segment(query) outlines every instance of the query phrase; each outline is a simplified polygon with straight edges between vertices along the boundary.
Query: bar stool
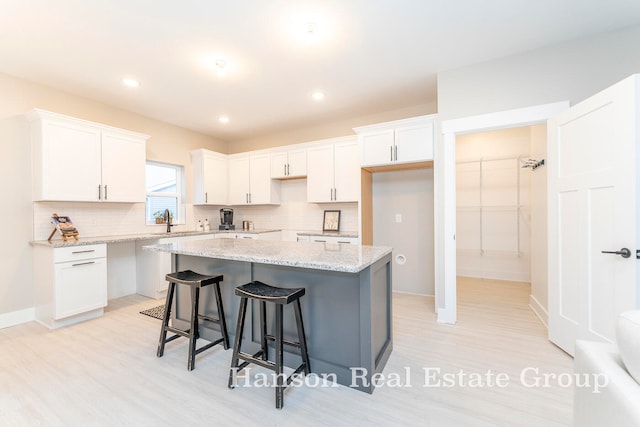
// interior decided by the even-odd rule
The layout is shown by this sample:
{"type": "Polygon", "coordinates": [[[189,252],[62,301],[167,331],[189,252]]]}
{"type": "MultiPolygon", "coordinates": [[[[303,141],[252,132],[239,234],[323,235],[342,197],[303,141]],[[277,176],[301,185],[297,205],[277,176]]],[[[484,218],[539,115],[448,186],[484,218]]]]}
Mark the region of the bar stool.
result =
{"type": "Polygon", "coordinates": [[[220,283],[223,279],[223,275],[213,276],[202,275],[189,270],[174,272],[166,275],[166,279],[169,283],[166,299],[164,314],[157,352],[158,358],[163,356],[165,344],[180,337],[189,338],[188,371],[194,370],[196,355],[218,344],[222,343],[225,350],[229,348],[229,341],[220,290],[220,283]],[[189,330],[181,330],[169,325],[169,320],[175,289],[177,284],[190,286],[191,296],[191,305],[190,326],[189,330]],[[199,301],[200,289],[209,285],[213,285],[219,318],[214,318],[199,314],[199,301]],[[196,341],[199,337],[199,320],[208,321],[219,325],[222,337],[196,350],[196,341]],[[167,331],[175,334],[167,339],[167,331]]]}
{"type": "Polygon", "coordinates": [[[276,409],[283,408],[284,389],[290,384],[294,377],[303,371],[307,376],[310,372],[310,365],[300,305],[300,299],[305,293],[305,288],[287,289],[270,286],[258,281],[254,281],[235,288],[235,294],[241,297],[229,379],[229,388],[234,388],[236,374],[251,363],[274,371],[276,375],[276,409]],[[249,298],[260,301],[260,309],[261,349],[256,353],[252,355],[241,351],[241,347],[247,304],[249,298]],[[283,344],[299,348],[301,353],[302,362],[288,378],[285,385],[283,377],[283,344]],[[283,338],[283,306],[295,301],[294,309],[299,342],[293,341],[283,338]],[[266,302],[275,303],[275,336],[267,334],[266,319],[266,302]],[[275,362],[268,361],[268,340],[275,341],[275,362]],[[238,363],[242,358],[243,364],[238,363]]]}

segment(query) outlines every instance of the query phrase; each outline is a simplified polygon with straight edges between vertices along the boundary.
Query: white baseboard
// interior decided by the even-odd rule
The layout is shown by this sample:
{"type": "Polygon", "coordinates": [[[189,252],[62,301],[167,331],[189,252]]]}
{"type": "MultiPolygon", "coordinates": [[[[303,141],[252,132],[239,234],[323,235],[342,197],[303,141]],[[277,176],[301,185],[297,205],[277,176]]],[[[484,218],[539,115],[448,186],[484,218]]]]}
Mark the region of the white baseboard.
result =
{"type": "Polygon", "coordinates": [[[548,312],[533,295],[530,295],[530,300],[529,305],[533,312],[537,316],[548,330],[548,312]]]}
{"type": "Polygon", "coordinates": [[[35,310],[32,306],[32,308],[25,309],[8,313],[0,314],[0,329],[6,328],[31,321],[35,320],[35,310]]]}

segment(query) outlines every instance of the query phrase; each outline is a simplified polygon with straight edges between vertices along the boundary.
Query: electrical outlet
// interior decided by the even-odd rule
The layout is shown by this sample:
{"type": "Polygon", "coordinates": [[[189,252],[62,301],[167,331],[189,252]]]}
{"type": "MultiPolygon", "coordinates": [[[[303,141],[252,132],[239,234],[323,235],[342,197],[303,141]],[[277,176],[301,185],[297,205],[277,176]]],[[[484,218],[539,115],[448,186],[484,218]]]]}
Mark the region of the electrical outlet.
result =
{"type": "Polygon", "coordinates": [[[402,215],[400,214],[396,214],[395,217],[395,222],[397,223],[401,223],[402,221],[402,215]]]}

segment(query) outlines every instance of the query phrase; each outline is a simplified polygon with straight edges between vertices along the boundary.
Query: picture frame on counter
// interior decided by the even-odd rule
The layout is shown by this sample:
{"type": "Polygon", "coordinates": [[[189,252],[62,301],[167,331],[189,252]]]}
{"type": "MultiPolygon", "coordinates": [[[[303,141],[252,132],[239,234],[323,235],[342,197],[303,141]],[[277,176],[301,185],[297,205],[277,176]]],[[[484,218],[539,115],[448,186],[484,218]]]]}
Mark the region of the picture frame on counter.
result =
{"type": "Polygon", "coordinates": [[[63,240],[66,241],[68,237],[72,237],[76,240],[78,240],[78,232],[71,220],[69,216],[60,216],[53,212],[51,219],[54,226],[53,230],[49,236],[48,241],[52,241],[51,240],[56,232],[59,232],[63,240]]]}
{"type": "Polygon", "coordinates": [[[325,210],[324,213],[323,227],[323,231],[328,231],[335,232],[339,231],[340,223],[340,218],[341,210],[325,210]]]}

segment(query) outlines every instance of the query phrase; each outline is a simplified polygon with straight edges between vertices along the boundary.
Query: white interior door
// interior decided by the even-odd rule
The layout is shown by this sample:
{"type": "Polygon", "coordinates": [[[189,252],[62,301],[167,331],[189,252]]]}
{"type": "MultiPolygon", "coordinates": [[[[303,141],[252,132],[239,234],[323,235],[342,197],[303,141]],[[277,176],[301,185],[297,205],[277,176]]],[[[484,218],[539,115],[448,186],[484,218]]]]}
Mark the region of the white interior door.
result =
{"type": "Polygon", "coordinates": [[[615,342],[615,318],[621,311],[636,308],[637,271],[637,200],[636,147],[638,140],[636,126],[640,123],[637,105],[639,76],[632,76],[550,119],[548,125],[549,289],[549,339],[568,353],[573,355],[575,339],[582,339],[615,342]],[[606,254],[601,251],[617,252],[623,248],[630,250],[630,257],[625,258],[619,254],[606,254]]]}

